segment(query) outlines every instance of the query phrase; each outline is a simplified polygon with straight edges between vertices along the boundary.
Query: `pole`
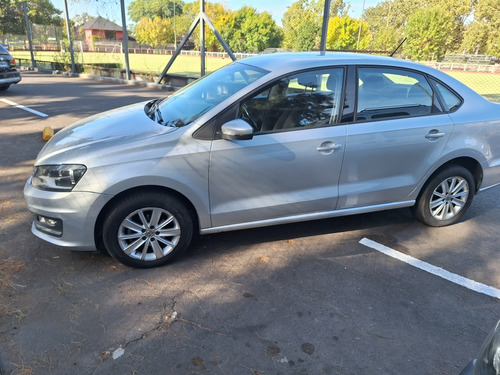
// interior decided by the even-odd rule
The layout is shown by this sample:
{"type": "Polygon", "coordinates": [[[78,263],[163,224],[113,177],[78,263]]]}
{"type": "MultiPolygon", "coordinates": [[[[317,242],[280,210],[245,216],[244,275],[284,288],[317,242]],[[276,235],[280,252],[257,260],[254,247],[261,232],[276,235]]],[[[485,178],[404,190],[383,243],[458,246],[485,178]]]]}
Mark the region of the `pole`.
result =
{"type": "Polygon", "coordinates": [[[174,23],[174,49],[177,49],[177,40],[176,23],[176,4],[175,0],[174,1],[173,19],[174,23]]]}
{"type": "Polygon", "coordinates": [[[361,33],[362,26],[364,14],[365,4],[365,0],[363,0],[362,13],[360,23],[360,25],[358,33],[357,43],[356,50],[359,50],[359,46],[361,33]]]}
{"type": "Polygon", "coordinates": [[[320,49],[321,53],[325,53],[326,49],[326,42],[328,30],[329,17],[330,13],[330,8],[331,0],[325,0],[323,19],[322,32],[320,45],[320,49]]]}
{"type": "Polygon", "coordinates": [[[202,15],[205,13],[205,4],[204,0],[200,0],[200,17],[199,15],[200,21],[200,44],[201,66],[201,74],[202,78],[204,76],[206,72],[205,65],[205,21],[202,15]]]}
{"type": "Polygon", "coordinates": [[[131,80],[131,76],[129,62],[128,40],[128,34],[126,24],[126,20],[125,9],[124,0],[120,0],[121,8],[122,25],[123,35],[123,44],[125,56],[126,78],[127,80],[131,80]]]}
{"type": "Polygon", "coordinates": [[[26,25],[27,34],[28,38],[29,46],[31,57],[31,67],[34,68],[36,67],[36,61],[34,57],[33,46],[32,44],[31,31],[28,18],[27,12],[26,1],[23,1],[23,7],[26,25]]]}
{"type": "Polygon", "coordinates": [[[66,17],[66,22],[68,38],[70,52],[72,68],[72,73],[76,73],[76,69],[75,65],[74,54],[72,39],[71,33],[71,29],[69,15],[67,3],[67,0],[64,0],[65,13],[66,17]]]}

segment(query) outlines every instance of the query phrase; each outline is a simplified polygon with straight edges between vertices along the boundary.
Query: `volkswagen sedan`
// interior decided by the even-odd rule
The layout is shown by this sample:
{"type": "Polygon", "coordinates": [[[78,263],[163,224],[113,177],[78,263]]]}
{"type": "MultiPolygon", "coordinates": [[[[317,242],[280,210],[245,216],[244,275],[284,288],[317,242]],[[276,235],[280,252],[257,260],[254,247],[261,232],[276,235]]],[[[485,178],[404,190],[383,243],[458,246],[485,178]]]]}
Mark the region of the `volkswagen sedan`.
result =
{"type": "Polygon", "coordinates": [[[237,61],[199,80],[168,97],[117,109],[82,120],[58,132],[38,154],[32,175],[25,186],[26,205],[34,214],[33,233],[48,242],[75,250],[105,249],[120,262],[133,267],[151,267],[165,264],[188,248],[194,232],[203,234],[408,207],[413,210],[417,219],[431,226],[445,226],[461,220],[476,194],[500,183],[500,104],[492,103],[444,73],[422,65],[387,57],[341,53],[280,53],[263,55],[237,61]]]}

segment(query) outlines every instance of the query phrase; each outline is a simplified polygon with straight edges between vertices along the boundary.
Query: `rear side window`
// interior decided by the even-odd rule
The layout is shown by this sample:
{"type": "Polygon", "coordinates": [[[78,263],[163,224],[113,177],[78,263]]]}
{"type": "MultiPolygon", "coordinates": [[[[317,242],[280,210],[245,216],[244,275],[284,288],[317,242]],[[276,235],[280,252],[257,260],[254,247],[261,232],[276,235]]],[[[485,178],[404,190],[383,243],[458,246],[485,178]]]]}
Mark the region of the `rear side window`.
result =
{"type": "Polygon", "coordinates": [[[424,75],[414,72],[405,70],[390,68],[379,68],[367,67],[365,68],[358,68],[357,117],[357,121],[368,121],[419,116],[426,115],[436,112],[440,112],[440,106],[434,96],[433,90],[424,75]]]}
{"type": "Polygon", "coordinates": [[[450,112],[455,110],[461,105],[462,101],[460,97],[459,97],[444,85],[438,82],[434,82],[436,87],[443,99],[445,107],[446,107],[445,110],[450,112]]]}

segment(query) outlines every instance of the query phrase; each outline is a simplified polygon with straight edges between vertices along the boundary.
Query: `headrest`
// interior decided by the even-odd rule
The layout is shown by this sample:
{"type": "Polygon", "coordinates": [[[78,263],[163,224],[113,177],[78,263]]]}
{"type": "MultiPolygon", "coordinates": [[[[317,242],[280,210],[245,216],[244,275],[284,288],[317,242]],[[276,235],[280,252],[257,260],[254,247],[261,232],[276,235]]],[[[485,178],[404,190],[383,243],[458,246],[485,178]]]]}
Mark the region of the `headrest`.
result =
{"type": "Polygon", "coordinates": [[[314,74],[309,73],[305,73],[298,76],[298,81],[299,85],[311,88],[317,88],[318,84],[318,79],[316,75],[314,74]]]}

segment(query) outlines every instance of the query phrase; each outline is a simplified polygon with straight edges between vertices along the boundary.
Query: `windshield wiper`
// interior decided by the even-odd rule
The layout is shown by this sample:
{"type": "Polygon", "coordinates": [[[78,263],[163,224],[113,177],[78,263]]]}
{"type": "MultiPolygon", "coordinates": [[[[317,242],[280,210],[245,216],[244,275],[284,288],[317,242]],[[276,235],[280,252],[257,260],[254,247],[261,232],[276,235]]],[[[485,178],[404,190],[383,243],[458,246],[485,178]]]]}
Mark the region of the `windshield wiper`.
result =
{"type": "Polygon", "coordinates": [[[151,119],[157,122],[162,125],[163,125],[163,120],[159,106],[159,102],[163,99],[162,98],[158,98],[147,103],[145,107],[146,113],[151,119]]]}

